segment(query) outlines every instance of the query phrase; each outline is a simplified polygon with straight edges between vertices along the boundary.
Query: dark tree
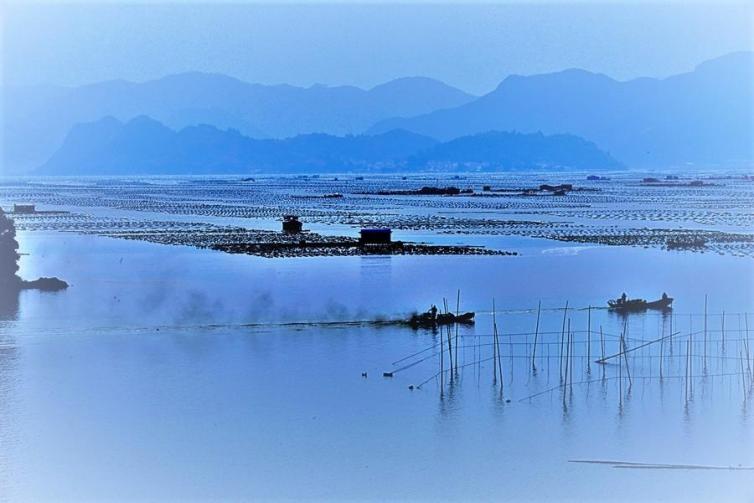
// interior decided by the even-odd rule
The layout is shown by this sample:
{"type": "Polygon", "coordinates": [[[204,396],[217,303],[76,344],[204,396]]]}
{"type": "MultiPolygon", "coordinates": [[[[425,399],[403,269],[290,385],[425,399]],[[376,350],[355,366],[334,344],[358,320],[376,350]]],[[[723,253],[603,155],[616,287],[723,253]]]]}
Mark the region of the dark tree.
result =
{"type": "Polygon", "coordinates": [[[2,209],[0,209],[0,289],[6,291],[12,288],[15,289],[20,285],[20,279],[16,274],[18,270],[18,261],[19,257],[18,250],[18,243],[15,238],[16,234],[15,226],[12,220],[7,217],[2,209]]]}

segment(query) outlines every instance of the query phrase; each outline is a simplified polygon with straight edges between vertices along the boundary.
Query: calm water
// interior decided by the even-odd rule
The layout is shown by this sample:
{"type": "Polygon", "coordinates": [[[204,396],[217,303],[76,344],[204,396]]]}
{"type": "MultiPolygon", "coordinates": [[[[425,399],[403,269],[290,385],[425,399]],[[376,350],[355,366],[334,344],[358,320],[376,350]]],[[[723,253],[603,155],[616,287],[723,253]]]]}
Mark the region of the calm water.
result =
{"type": "Polygon", "coordinates": [[[390,500],[425,499],[754,501],[754,471],[629,469],[596,464],[574,464],[568,460],[601,460],[717,466],[754,466],[754,397],[745,398],[738,367],[746,338],[744,313],[754,305],[754,261],[749,257],[582,245],[512,236],[485,237],[522,253],[517,257],[349,257],[276,260],[61,232],[20,232],[22,276],[62,275],[73,286],[60,294],[24,292],[0,314],[0,498],[11,500],[362,499],[390,500]],[[459,330],[458,377],[437,379],[439,334],[400,327],[339,324],[344,321],[398,318],[446,298],[454,310],[457,290],[461,289],[461,309],[478,311],[477,325],[459,330]],[[674,316],[638,315],[628,319],[628,345],[634,347],[673,331],[680,335],[665,346],[660,360],[657,345],[635,351],[628,361],[633,383],[629,390],[625,366],[591,364],[601,351],[598,333],[602,326],[607,354],[616,352],[624,320],[601,309],[577,309],[600,305],[621,292],[652,298],[665,290],[676,298],[674,316]],[[559,359],[564,302],[574,335],[573,387],[560,390],[559,359]],[[492,384],[492,298],[501,335],[503,389],[492,384]],[[694,379],[691,399],[685,399],[686,343],[689,331],[695,332],[692,360],[694,379]],[[529,370],[538,301],[543,305],[535,376],[529,370]],[[708,362],[704,373],[702,331],[705,293],[708,297],[708,362]],[[726,311],[727,350],[721,352],[721,311],[726,311]],[[591,346],[585,343],[591,321],[591,346]]]}

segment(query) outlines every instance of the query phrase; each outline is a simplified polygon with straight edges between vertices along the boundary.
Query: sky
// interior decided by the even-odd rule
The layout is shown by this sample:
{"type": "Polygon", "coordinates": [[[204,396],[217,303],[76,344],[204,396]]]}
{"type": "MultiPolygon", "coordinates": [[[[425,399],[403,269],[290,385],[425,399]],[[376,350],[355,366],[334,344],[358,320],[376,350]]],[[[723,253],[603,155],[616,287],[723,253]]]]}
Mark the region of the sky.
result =
{"type": "Polygon", "coordinates": [[[142,81],[184,71],[216,72],[266,84],[287,83],[300,86],[348,84],[366,88],[398,77],[419,75],[436,78],[477,95],[492,90],[506,75],[540,73],[578,67],[623,79],[645,76],[660,77],[691,70],[699,62],[734,51],[754,49],[754,7],[745,3],[563,3],[381,3],[319,3],[292,4],[199,2],[163,4],[100,2],[8,4],[2,10],[2,82],[7,85],[53,84],[76,85],[112,79],[142,81]]]}

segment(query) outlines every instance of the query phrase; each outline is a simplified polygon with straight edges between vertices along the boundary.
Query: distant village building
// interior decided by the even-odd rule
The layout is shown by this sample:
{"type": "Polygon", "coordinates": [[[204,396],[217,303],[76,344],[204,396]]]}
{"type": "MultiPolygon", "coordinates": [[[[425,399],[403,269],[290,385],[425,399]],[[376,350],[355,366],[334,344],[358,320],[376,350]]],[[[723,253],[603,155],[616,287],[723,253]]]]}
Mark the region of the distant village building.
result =
{"type": "Polygon", "coordinates": [[[391,244],[391,229],[387,228],[366,228],[360,230],[360,244],[391,244]]]}
{"type": "Polygon", "coordinates": [[[303,228],[303,224],[296,215],[284,215],[282,224],[282,228],[283,232],[292,233],[297,233],[301,232],[303,228]]]}
{"type": "Polygon", "coordinates": [[[13,213],[20,214],[34,214],[36,210],[34,204],[14,204],[13,209],[13,213]]]}

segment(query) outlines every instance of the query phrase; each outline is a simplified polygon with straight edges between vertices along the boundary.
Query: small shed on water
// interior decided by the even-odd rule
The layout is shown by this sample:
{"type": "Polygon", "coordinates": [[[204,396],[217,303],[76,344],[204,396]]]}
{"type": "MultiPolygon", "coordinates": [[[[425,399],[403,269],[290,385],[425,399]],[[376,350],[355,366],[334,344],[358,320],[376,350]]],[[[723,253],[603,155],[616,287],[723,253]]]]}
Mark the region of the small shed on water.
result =
{"type": "Polygon", "coordinates": [[[289,233],[298,233],[302,231],[303,225],[302,223],[296,215],[284,215],[282,225],[282,231],[289,233]]]}
{"type": "Polygon", "coordinates": [[[390,228],[366,228],[360,230],[360,244],[391,244],[391,236],[392,232],[390,228]]]}
{"type": "Polygon", "coordinates": [[[14,204],[13,209],[13,213],[20,214],[33,214],[36,212],[34,204],[14,204]]]}

